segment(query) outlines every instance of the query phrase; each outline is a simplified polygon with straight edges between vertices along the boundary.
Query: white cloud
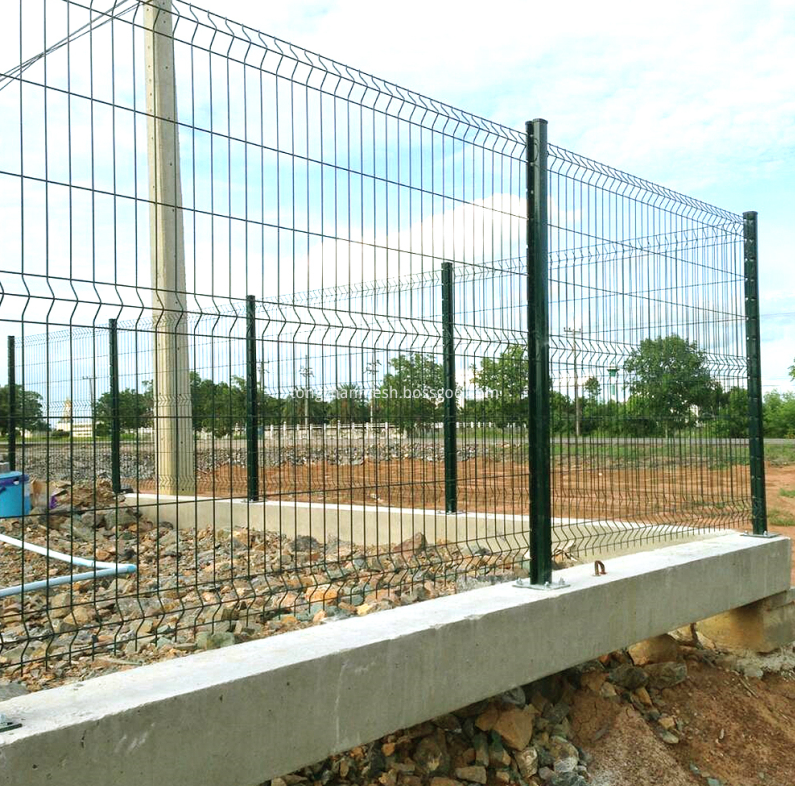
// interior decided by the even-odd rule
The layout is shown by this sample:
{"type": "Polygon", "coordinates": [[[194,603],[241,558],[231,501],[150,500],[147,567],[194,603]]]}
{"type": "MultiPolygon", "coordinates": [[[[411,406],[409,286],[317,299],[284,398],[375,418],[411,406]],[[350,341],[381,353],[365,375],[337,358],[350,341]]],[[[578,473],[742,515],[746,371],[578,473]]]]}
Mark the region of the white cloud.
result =
{"type": "MultiPolygon", "coordinates": [[[[227,13],[265,31],[517,129],[528,119],[542,115],[550,121],[550,139],[578,152],[737,211],[752,207],[760,211],[762,234],[762,311],[770,311],[767,300],[782,290],[795,300],[795,228],[781,204],[795,204],[792,175],[795,158],[795,6],[787,0],[773,0],[754,5],[738,1],[695,3],[677,0],[660,5],[631,2],[541,4],[515,0],[499,0],[472,12],[444,3],[406,0],[399,6],[351,0],[325,4],[294,2],[287,6],[265,3],[255,9],[245,0],[224,0],[227,13]]],[[[794,316],[763,323],[765,380],[786,381],[786,367],[795,353],[794,316]]]]}
{"type": "MultiPolygon", "coordinates": [[[[407,0],[398,5],[351,0],[253,4],[248,0],[199,0],[212,11],[517,129],[529,118],[543,115],[550,120],[550,139],[579,152],[735,210],[756,207],[763,218],[763,311],[775,310],[770,299],[775,292],[795,297],[795,231],[782,204],[795,202],[792,174],[795,151],[795,9],[789,0],[772,0],[753,6],[737,1],[696,3],[673,0],[663,6],[633,2],[541,4],[517,0],[496,0],[483,9],[407,0]]],[[[791,318],[770,325],[776,341],[765,342],[765,376],[771,380],[786,377],[785,357],[795,355],[791,318]]],[[[25,4],[27,23],[21,51],[24,57],[35,53],[41,37],[40,2],[25,4]]],[[[18,27],[12,18],[0,33],[0,48],[13,63],[19,58],[18,27]]],[[[54,31],[62,23],[66,4],[48,2],[48,26],[54,31]]]]}

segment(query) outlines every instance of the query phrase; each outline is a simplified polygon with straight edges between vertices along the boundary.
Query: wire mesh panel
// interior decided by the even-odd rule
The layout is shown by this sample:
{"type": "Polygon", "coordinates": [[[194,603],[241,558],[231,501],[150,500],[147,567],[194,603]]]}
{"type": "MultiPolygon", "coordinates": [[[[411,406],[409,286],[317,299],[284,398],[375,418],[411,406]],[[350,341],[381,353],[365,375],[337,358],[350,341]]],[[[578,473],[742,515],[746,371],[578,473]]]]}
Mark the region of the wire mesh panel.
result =
{"type": "MultiPolygon", "coordinates": [[[[0,77],[2,296],[0,318],[9,338],[1,418],[12,478],[0,493],[0,665],[57,675],[110,648],[136,663],[142,651],[189,651],[409,602],[471,586],[470,579],[505,580],[527,574],[532,497],[530,367],[535,352],[529,324],[527,136],[175,0],[110,3],[28,0],[14,9],[20,64],[0,77]]],[[[550,147],[549,300],[554,548],[559,561],[717,526],[738,526],[748,519],[741,254],[742,226],[734,216],[550,147]]]]}
{"type": "Polygon", "coordinates": [[[522,383],[487,368],[492,358],[526,345],[524,136],[180,2],[118,2],[109,9],[75,0],[19,4],[20,65],[2,79],[0,112],[13,137],[0,154],[4,194],[13,194],[4,223],[3,323],[17,339],[14,382],[37,417],[18,420],[14,468],[32,479],[32,509],[3,520],[2,583],[6,589],[0,658],[7,665],[78,656],[110,645],[134,654],[147,637],[182,646],[202,626],[241,637],[312,620],[318,613],[351,614],[367,600],[373,606],[452,589],[469,576],[513,576],[526,549],[529,506],[522,383]],[[76,559],[95,574],[79,577],[76,559]]]}
{"type": "Polygon", "coordinates": [[[751,504],[748,471],[748,406],[744,296],[743,218],[550,145],[549,152],[550,216],[550,340],[554,526],[563,534],[576,522],[573,539],[584,553],[610,548],[631,548],[688,533],[688,528],[706,529],[747,526],[751,504]]]}

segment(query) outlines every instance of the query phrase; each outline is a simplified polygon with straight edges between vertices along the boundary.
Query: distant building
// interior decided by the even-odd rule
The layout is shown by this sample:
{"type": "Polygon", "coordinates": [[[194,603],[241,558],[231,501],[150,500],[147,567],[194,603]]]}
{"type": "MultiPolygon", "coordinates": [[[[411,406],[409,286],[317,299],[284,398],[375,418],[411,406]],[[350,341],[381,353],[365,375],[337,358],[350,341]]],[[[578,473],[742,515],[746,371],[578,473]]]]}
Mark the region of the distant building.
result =
{"type": "Polygon", "coordinates": [[[67,433],[75,437],[85,437],[89,438],[94,436],[94,429],[92,421],[86,421],[74,422],[72,404],[72,400],[67,398],[64,403],[64,410],[62,415],[55,427],[56,429],[67,433]]]}

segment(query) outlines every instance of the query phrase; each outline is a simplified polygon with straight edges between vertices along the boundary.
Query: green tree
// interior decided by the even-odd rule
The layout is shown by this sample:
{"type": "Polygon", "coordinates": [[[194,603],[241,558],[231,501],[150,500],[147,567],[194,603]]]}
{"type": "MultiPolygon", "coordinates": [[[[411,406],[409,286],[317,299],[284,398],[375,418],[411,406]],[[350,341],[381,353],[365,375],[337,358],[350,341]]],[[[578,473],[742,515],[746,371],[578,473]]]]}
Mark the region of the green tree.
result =
{"type": "Polygon", "coordinates": [[[612,399],[605,401],[599,401],[589,397],[584,403],[582,419],[582,434],[597,434],[603,436],[620,436],[630,434],[633,430],[648,433],[648,422],[642,418],[642,413],[628,409],[626,404],[612,399]]]}
{"type": "Polygon", "coordinates": [[[745,388],[735,386],[724,392],[719,390],[719,402],[711,428],[714,435],[719,437],[740,438],[747,437],[749,433],[749,424],[748,393],[745,388]]]}
{"type": "Polygon", "coordinates": [[[194,430],[208,432],[217,437],[223,437],[232,433],[236,427],[240,427],[245,419],[245,399],[239,385],[231,385],[225,381],[215,382],[211,379],[202,379],[197,372],[191,372],[191,391],[192,417],[194,430]]]}
{"type": "MultiPolygon", "coordinates": [[[[193,426],[195,431],[206,431],[217,437],[224,437],[237,431],[244,431],[247,423],[247,409],[246,380],[238,376],[232,377],[231,384],[225,381],[215,382],[210,379],[203,379],[197,372],[191,372],[191,393],[193,426]]],[[[258,408],[258,420],[261,426],[280,425],[283,421],[283,402],[278,398],[270,395],[258,388],[257,394],[258,408]]]]}
{"type": "Polygon", "coordinates": [[[555,390],[550,389],[550,427],[551,433],[558,434],[569,434],[574,432],[575,426],[575,411],[574,402],[566,395],[555,390]]]}
{"type": "MultiPolygon", "coordinates": [[[[15,388],[17,422],[16,431],[45,431],[49,428],[44,418],[41,395],[34,391],[24,389],[21,385],[17,384],[15,388]]],[[[0,388],[0,434],[6,435],[8,431],[9,401],[9,388],[7,384],[0,388]]]]}
{"type": "Polygon", "coordinates": [[[328,403],[328,414],[330,418],[344,424],[363,423],[369,420],[369,403],[366,399],[363,390],[356,385],[350,383],[337,386],[333,399],[328,403]]]}
{"type": "MultiPolygon", "coordinates": [[[[153,396],[151,380],[143,383],[143,393],[129,388],[119,391],[119,426],[121,430],[135,430],[152,425],[153,396]]],[[[102,394],[96,401],[93,412],[95,423],[95,434],[100,435],[106,435],[110,432],[112,416],[111,394],[109,391],[102,394]]]]}
{"type": "Polygon", "coordinates": [[[489,422],[487,411],[488,400],[483,398],[467,398],[458,406],[457,414],[459,423],[466,424],[472,423],[479,425],[489,422]]]}
{"type": "Polygon", "coordinates": [[[428,353],[412,353],[407,355],[399,355],[388,362],[391,370],[386,374],[378,391],[376,400],[380,419],[396,426],[407,433],[413,433],[426,428],[437,419],[444,394],[444,382],[443,367],[428,353]]]}
{"type": "MultiPolygon", "coordinates": [[[[499,426],[515,423],[527,425],[530,405],[528,396],[529,370],[526,346],[517,344],[506,349],[496,359],[484,358],[479,369],[474,372],[474,383],[489,395],[480,402],[479,411],[483,420],[494,423],[499,426]]],[[[552,388],[550,380],[550,426],[552,433],[566,433],[574,428],[574,404],[568,396],[552,388]]]]}
{"type": "Polygon", "coordinates": [[[591,375],[583,384],[583,392],[589,399],[594,400],[598,398],[601,392],[601,386],[598,379],[591,375]]]}
{"type": "Polygon", "coordinates": [[[580,400],[580,425],[582,434],[589,434],[599,430],[602,426],[602,422],[605,416],[606,405],[598,400],[601,393],[601,386],[596,376],[589,376],[582,385],[582,396],[580,400]]]}
{"type": "MultiPolygon", "coordinates": [[[[229,387],[229,405],[227,417],[229,421],[230,431],[242,431],[246,430],[248,408],[247,399],[246,380],[239,376],[233,376],[232,383],[229,387]]],[[[271,396],[257,387],[257,418],[260,426],[281,424],[283,403],[279,398],[271,396]]],[[[223,402],[224,389],[223,386],[220,390],[221,395],[215,394],[223,402]]]]}
{"type": "Polygon", "coordinates": [[[621,407],[616,430],[618,434],[635,437],[643,437],[652,436],[660,432],[660,420],[650,412],[646,399],[641,395],[631,395],[621,407]]]}
{"type": "Polygon", "coordinates": [[[474,372],[474,384],[488,394],[484,406],[484,411],[488,419],[498,425],[504,425],[510,423],[526,423],[528,414],[528,364],[526,347],[522,345],[515,345],[506,349],[496,358],[483,358],[479,369],[474,372]]]}
{"type": "Polygon", "coordinates": [[[308,408],[309,421],[311,425],[321,424],[327,422],[329,417],[328,405],[314,390],[301,388],[296,388],[282,401],[282,415],[284,422],[292,426],[300,426],[304,425],[308,408]]]}
{"type": "Polygon", "coordinates": [[[675,334],[644,340],[630,355],[623,366],[630,380],[629,390],[638,403],[633,405],[644,420],[653,421],[655,433],[661,431],[667,435],[671,429],[683,429],[696,425],[697,417],[693,408],[700,408],[710,412],[714,411],[717,387],[711,376],[704,353],[699,350],[694,342],[689,342],[675,334]]]}
{"type": "Polygon", "coordinates": [[[262,390],[258,390],[258,415],[261,426],[280,425],[283,421],[282,413],[283,407],[283,401],[279,398],[266,393],[262,390]]]}
{"type": "Polygon", "coordinates": [[[763,404],[764,432],[766,437],[777,438],[788,438],[795,437],[795,393],[787,392],[771,391],[764,395],[763,404]]]}

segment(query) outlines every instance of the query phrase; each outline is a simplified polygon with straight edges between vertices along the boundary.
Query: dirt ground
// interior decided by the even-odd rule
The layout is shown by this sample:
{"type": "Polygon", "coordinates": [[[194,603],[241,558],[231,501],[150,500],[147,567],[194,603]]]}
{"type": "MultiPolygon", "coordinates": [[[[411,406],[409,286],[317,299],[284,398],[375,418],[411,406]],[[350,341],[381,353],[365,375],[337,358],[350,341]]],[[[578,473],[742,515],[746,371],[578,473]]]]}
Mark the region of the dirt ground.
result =
{"type": "MultiPolygon", "coordinates": [[[[795,537],[795,466],[772,466],[768,464],[766,468],[766,487],[769,531],[791,538],[795,537]]],[[[795,544],[793,550],[792,585],[795,586],[795,544]]]]}
{"type": "MultiPolygon", "coordinates": [[[[552,473],[553,515],[564,517],[594,517],[640,521],[651,524],[672,522],[678,516],[687,518],[683,523],[728,526],[745,518],[748,505],[748,468],[737,465],[723,469],[710,469],[704,466],[610,469],[571,462],[554,465],[552,473]]],[[[325,462],[281,466],[261,472],[261,487],[267,499],[438,509],[444,508],[445,495],[443,463],[406,459],[381,462],[364,461],[357,465],[334,464],[325,462]]],[[[529,507],[529,471],[526,464],[488,459],[472,459],[458,463],[458,504],[461,511],[527,514],[529,507]]],[[[247,494],[246,472],[243,466],[227,465],[199,476],[198,494],[243,497],[247,494]]],[[[795,467],[779,467],[778,471],[790,471],[795,489],[795,467]]]]}
{"type": "Polygon", "coordinates": [[[791,786],[795,781],[795,684],[792,673],[768,674],[762,679],[747,678],[733,671],[726,671],[696,660],[687,660],[689,679],[680,685],[663,691],[656,707],[681,723],[680,742],[674,746],[664,743],[653,727],[632,705],[614,702],[590,691],[578,690],[571,714],[574,741],[591,754],[591,786],[677,786],[704,785],[708,778],[716,778],[725,786],[791,786]]]}
{"type": "MultiPolygon", "coordinates": [[[[555,463],[552,474],[553,516],[633,521],[651,525],[677,524],[686,526],[748,529],[750,506],[748,467],[739,465],[714,470],[702,465],[683,467],[664,466],[611,469],[573,461],[555,463]]],[[[313,463],[269,469],[261,472],[261,485],[267,500],[295,500],[341,504],[443,509],[445,505],[444,470],[443,463],[412,459],[378,462],[365,460],[357,465],[313,463]]],[[[526,515],[529,508],[529,471],[526,464],[488,459],[474,459],[458,462],[458,510],[526,515]]],[[[767,502],[770,531],[789,537],[795,536],[795,465],[766,465],[767,502]]],[[[246,471],[242,466],[228,465],[199,476],[198,493],[202,495],[246,497],[247,491],[246,471]]],[[[791,579],[795,586],[795,552],[791,579]]],[[[142,486],[142,492],[154,489],[142,486]]]]}

